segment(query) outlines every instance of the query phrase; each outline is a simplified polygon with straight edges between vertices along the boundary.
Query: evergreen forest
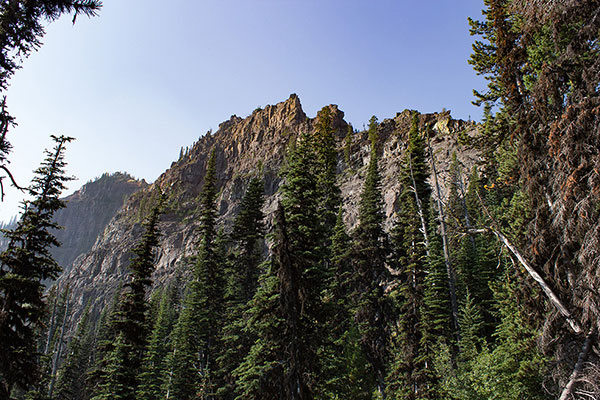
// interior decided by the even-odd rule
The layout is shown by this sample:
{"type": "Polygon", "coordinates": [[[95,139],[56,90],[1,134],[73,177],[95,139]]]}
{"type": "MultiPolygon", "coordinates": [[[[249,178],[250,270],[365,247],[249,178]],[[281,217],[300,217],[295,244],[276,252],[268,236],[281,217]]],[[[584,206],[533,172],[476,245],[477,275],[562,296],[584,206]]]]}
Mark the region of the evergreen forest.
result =
{"type": "MultiPolygon", "coordinates": [[[[170,187],[154,187],[139,209],[137,243],[129,249],[127,276],[101,311],[90,300],[77,299],[68,281],[53,284],[62,270],[49,251],[57,245],[53,215],[65,205],[60,196],[71,177],[66,173],[65,153],[73,137],[53,136],[55,147],[48,150],[29,188],[20,188],[10,173],[10,145],[7,134],[15,124],[5,95],[0,108],[0,191],[3,198],[5,185],[15,185],[28,194],[19,219],[2,229],[4,247],[0,255],[0,399],[13,400],[189,400],[432,399],[471,400],[600,399],[600,51],[600,3],[590,0],[540,1],[484,0],[482,20],[469,20],[470,32],[476,40],[468,63],[489,82],[486,91],[474,91],[474,102],[484,109],[484,118],[474,125],[478,134],[457,138],[480,155],[481,161],[467,170],[456,152],[443,174],[432,142],[436,139],[432,123],[416,110],[408,113],[408,133],[399,140],[402,156],[396,160],[398,193],[390,221],[386,215],[381,162],[385,155],[382,125],[374,115],[364,129],[338,133],[330,106],[320,110],[312,127],[289,138],[273,209],[266,211],[266,169],[261,164],[241,179],[244,189],[232,221],[220,219],[220,149],[214,145],[205,161],[201,187],[195,199],[194,248],[176,264],[175,278],[157,281],[157,259],[164,236],[163,221],[177,209],[170,187]],[[356,137],[365,137],[368,151],[357,204],[346,203],[339,184],[340,175],[356,173],[350,167],[356,137]],[[350,228],[347,212],[356,213],[356,221],[350,228]]],[[[103,6],[98,0],[6,0],[0,2],[0,90],[4,92],[23,57],[40,47],[45,24],[64,15],[95,17],[103,6]]]]}

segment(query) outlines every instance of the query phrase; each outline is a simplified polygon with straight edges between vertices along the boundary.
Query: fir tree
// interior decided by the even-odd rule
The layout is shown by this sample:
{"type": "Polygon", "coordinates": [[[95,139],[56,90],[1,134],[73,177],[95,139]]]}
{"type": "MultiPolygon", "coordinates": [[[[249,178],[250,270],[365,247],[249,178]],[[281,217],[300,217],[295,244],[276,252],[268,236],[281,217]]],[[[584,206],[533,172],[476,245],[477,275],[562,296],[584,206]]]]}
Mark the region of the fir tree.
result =
{"type": "Polygon", "coordinates": [[[50,230],[59,228],[52,218],[55,212],[65,206],[59,198],[65,182],[71,179],[64,174],[64,153],[65,145],[74,139],[63,136],[51,136],[56,143],[53,152],[46,151],[46,159],[37,170],[29,191],[34,200],[24,202],[24,210],[15,230],[3,232],[8,240],[8,247],[0,256],[0,342],[4,344],[0,349],[0,397],[8,399],[13,388],[27,389],[39,379],[39,368],[36,348],[37,340],[37,333],[46,310],[43,295],[43,281],[55,279],[61,270],[50,254],[50,248],[59,244],[50,230]]]}
{"type": "MultiPolygon", "coordinates": [[[[277,264],[272,260],[271,262],[265,262],[264,271],[259,278],[258,288],[245,313],[247,320],[243,327],[243,334],[253,340],[253,344],[241,363],[236,368],[232,374],[236,382],[235,390],[236,400],[278,400],[282,398],[284,383],[284,367],[283,362],[285,345],[282,333],[284,329],[284,324],[280,304],[279,280],[277,276],[277,264]]],[[[280,236],[282,227],[281,213],[277,214],[275,222],[276,236],[280,236]]],[[[276,247],[274,254],[279,253],[276,247]]]]}
{"type": "Polygon", "coordinates": [[[340,206],[331,241],[330,258],[331,274],[328,278],[329,284],[325,294],[325,303],[328,308],[327,335],[327,341],[319,353],[324,367],[322,374],[325,380],[320,398],[340,399],[338,398],[370,399],[374,383],[369,373],[369,364],[366,359],[361,344],[357,326],[354,321],[355,306],[354,301],[354,286],[352,262],[352,245],[351,238],[347,233],[343,218],[343,210],[340,206]]]}
{"type": "Polygon", "coordinates": [[[90,306],[88,304],[78,325],[74,336],[68,344],[66,358],[58,373],[55,393],[53,398],[57,399],[72,400],[84,400],[89,398],[85,380],[90,366],[94,337],[93,327],[90,320],[90,306]]]}
{"type": "Polygon", "coordinates": [[[135,399],[142,358],[147,346],[148,328],[146,317],[148,305],[145,299],[147,291],[152,283],[151,277],[153,272],[156,255],[155,250],[159,243],[159,235],[158,226],[164,197],[162,194],[159,202],[154,207],[145,222],[145,230],[143,236],[132,251],[135,256],[129,267],[130,271],[131,281],[125,285],[125,290],[122,296],[122,300],[111,322],[116,335],[116,341],[113,347],[105,354],[106,360],[106,369],[100,374],[100,383],[93,399],[100,400],[109,398],[118,399],[135,399]]]}
{"type": "Polygon", "coordinates": [[[288,235],[288,229],[283,206],[279,202],[274,221],[274,242],[273,257],[271,261],[265,262],[264,271],[260,276],[258,288],[245,314],[247,319],[244,329],[244,334],[252,338],[253,344],[241,364],[234,370],[233,375],[237,381],[236,388],[237,400],[279,400],[285,392],[286,373],[287,363],[283,360],[287,358],[288,337],[285,333],[286,321],[281,303],[282,292],[279,271],[284,264],[290,264],[291,260],[288,235]]]}
{"type": "Polygon", "coordinates": [[[223,343],[223,352],[218,361],[220,368],[219,373],[224,384],[219,390],[220,396],[224,398],[232,398],[236,382],[231,372],[240,364],[252,345],[253,337],[244,334],[243,330],[245,325],[244,312],[255,294],[258,283],[263,244],[264,226],[262,207],[264,202],[264,183],[261,179],[253,178],[250,182],[245,196],[242,200],[240,210],[235,220],[231,236],[234,246],[232,265],[227,274],[228,278],[226,298],[226,323],[223,329],[222,339],[223,343]]]}
{"type": "Polygon", "coordinates": [[[362,345],[367,359],[371,366],[371,373],[377,383],[377,390],[382,397],[386,395],[385,381],[388,346],[388,337],[386,316],[389,315],[387,300],[384,296],[383,283],[388,281],[389,276],[385,263],[387,255],[387,237],[383,229],[384,216],[383,211],[383,200],[381,192],[381,178],[378,170],[377,141],[377,119],[373,116],[370,121],[369,130],[369,136],[371,140],[371,156],[359,205],[359,224],[354,234],[354,261],[356,297],[356,308],[355,319],[358,325],[362,345]]]}
{"type": "Polygon", "coordinates": [[[350,167],[351,158],[352,146],[354,131],[352,125],[348,124],[347,132],[345,137],[344,140],[344,159],[347,167],[350,167]]]}
{"type": "Polygon", "coordinates": [[[425,156],[425,144],[418,128],[418,114],[413,112],[413,118],[399,179],[402,187],[399,197],[399,208],[395,225],[392,234],[393,257],[392,262],[399,273],[398,291],[399,319],[397,336],[395,340],[395,357],[391,371],[390,380],[394,382],[391,390],[397,398],[416,399],[428,389],[430,372],[426,361],[428,356],[425,352],[432,349],[421,349],[421,343],[423,336],[422,316],[426,265],[430,245],[425,223],[430,202],[430,189],[426,181],[429,174],[425,156]]]}
{"type": "Polygon", "coordinates": [[[303,135],[290,158],[290,164],[282,190],[282,202],[285,214],[286,228],[283,232],[281,248],[286,260],[278,263],[278,277],[280,281],[280,300],[283,316],[286,322],[284,334],[286,343],[284,389],[287,397],[291,399],[309,399],[314,397],[319,375],[319,364],[317,353],[323,339],[323,323],[325,318],[321,295],[323,290],[326,273],[324,263],[325,251],[323,225],[314,222],[319,221],[319,180],[314,158],[314,147],[308,135],[303,135]]]}
{"type": "Polygon", "coordinates": [[[424,266],[425,270],[423,281],[423,304],[420,311],[421,320],[419,349],[415,361],[416,365],[425,365],[423,381],[427,383],[419,394],[419,398],[437,399],[445,397],[440,382],[443,377],[434,367],[437,361],[439,349],[448,349],[452,360],[454,355],[455,340],[457,336],[452,323],[452,311],[447,272],[442,247],[442,239],[438,232],[437,219],[433,211],[433,200],[431,206],[429,232],[429,252],[424,266]]]}
{"type": "Polygon", "coordinates": [[[262,244],[264,233],[264,215],[262,211],[264,200],[264,182],[258,178],[254,178],[250,180],[246,194],[242,200],[239,212],[234,222],[233,231],[231,236],[236,250],[234,264],[236,282],[230,285],[231,290],[236,292],[231,294],[235,300],[241,303],[246,303],[252,298],[256,289],[259,272],[259,265],[261,261],[262,253],[262,244]]]}
{"type": "Polygon", "coordinates": [[[318,188],[320,198],[320,220],[324,227],[326,240],[328,240],[335,224],[337,212],[341,201],[341,193],[336,181],[337,175],[337,153],[335,145],[335,131],[332,125],[331,107],[326,106],[320,110],[317,116],[317,120],[315,136],[313,146],[316,151],[318,188]]]}
{"type": "Polygon", "coordinates": [[[176,325],[174,335],[174,347],[169,363],[171,377],[168,386],[168,393],[175,398],[183,400],[198,396],[207,399],[214,398],[214,374],[217,369],[216,361],[220,350],[218,343],[223,321],[224,280],[223,276],[224,260],[223,250],[219,244],[216,226],[217,211],[216,206],[217,189],[216,174],[216,156],[213,150],[208,161],[200,201],[201,210],[199,231],[200,235],[199,247],[194,264],[193,279],[188,286],[183,302],[182,310],[176,325]]]}
{"type": "Polygon", "coordinates": [[[137,393],[137,399],[144,400],[151,400],[165,397],[167,382],[168,377],[166,373],[167,367],[167,357],[172,345],[172,331],[177,319],[180,300],[179,297],[179,289],[176,283],[172,283],[163,290],[160,300],[157,316],[148,340],[148,348],[144,356],[141,372],[139,376],[139,385],[137,393]]]}

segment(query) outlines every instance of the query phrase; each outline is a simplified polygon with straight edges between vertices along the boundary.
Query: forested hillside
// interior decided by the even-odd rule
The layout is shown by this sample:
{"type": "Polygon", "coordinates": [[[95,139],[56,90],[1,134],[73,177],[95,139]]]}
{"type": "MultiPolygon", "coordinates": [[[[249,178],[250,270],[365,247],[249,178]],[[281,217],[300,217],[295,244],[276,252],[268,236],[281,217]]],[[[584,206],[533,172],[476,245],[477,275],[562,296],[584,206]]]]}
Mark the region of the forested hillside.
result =
{"type": "Polygon", "coordinates": [[[63,205],[58,197],[65,181],[63,151],[72,138],[58,137],[30,190],[34,196],[14,229],[6,232],[8,246],[0,258],[0,396],[18,399],[274,399],[457,399],[600,399],[600,349],[598,344],[600,276],[600,62],[598,42],[600,5],[593,1],[531,2],[508,0],[484,0],[483,21],[468,20],[476,40],[469,63],[490,82],[485,92],[475,92],[475,101],[486,110],[482,122],[454,120],[447,111],[427,115],[408,109],[380,122],[374,115],[362,131],[350,126],[336,104],[323,107],[313,119],[305,114],[296,95],[281,103],[257,109],[245,118],[234,116],[181,151],[179,159],[152,184],[131,196],[96,240],[94,246],[63,275],[47,249],[56,244],[53,216],[63,205]],[[57,279],[45,292],[40,282],[57,279]]]}

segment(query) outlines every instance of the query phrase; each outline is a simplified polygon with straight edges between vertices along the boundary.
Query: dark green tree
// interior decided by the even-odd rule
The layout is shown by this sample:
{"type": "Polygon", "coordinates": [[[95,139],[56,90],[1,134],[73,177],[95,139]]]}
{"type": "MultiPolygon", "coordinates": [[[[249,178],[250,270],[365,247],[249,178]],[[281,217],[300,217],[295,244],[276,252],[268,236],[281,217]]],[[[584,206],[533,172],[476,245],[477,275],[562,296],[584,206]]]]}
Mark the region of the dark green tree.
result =
{"type": "Polygon", "coordinates": [[[254,305],[249,313],[249,328],[253,330],[256,339],[248,355],[235,373],[240,379],[240,393],[249,398],[278,398],[283,395],[287,399],[313,399],[320,385],[321,369],[318,355],[325,337],[323,330],[325,317],[322,294],[326,286],[325,255],[323,226],[320,222],[319,202],[320,196],[317,160],[312,136],[304,134],[299,139],[295,149],[291,151],[282,189],[282,201],[276,213],[276,230],[272,266],[269,273],[262,282],[269,284],[258,291],[253,301],[254,305]],[[265,377],[269,375],[269,383],[264,383],[265,377]],[[262,303],[254,303],[260,299],[262,303]]]}
{"type": "Polygon", "coordinates": [[[131,281],[126,284],[118,307],[111,320],[116,337],[115,343],[105,354],[105,361],[106,369],[100,373],[100,382],[93,398],[97,400],[110,398],[117,399],[135,399],[139,382],[138,377],[144,353],[147,347],[148,327],[146,318],[148,309],[146,298],[147,292],[152,283],[151,277],[155,267],[156,249],[159,244],[159,230],[158,226],[163,204],[164,196],[160,195],[160,199],[144,222],[145,229],[141,239],[132,251],[135,255],[129,266],[131,281]]]}
{"type": "Polygon", "coordinates": [[[370,366],[367,361],[361,344],[357,326],[354,320],[355,307],[354,300],[354,283],[352,259],[352,241],[346,230],[343,217],[343,210],[340,206],[331,241],[330,256],[330,269],[331,273],[328,277],[329,283],[324,296],[325,305],[328,309],[327,334],[326,342],[320,352],[323,368],[322,374],[325,381],[319,397],[335,399],[341,398],[364,399],[371,399],[374,382],[369,371],[370,366]]]}
{"type": "Polygon", "coordinates": [[[168,377],[167,370],[167,357],[172,346],[172,332],[178,316],[180,299],[178,281],[170,284],[162,291],[157,316],[148,340],[148,347],[143,360],[141,371],[139,378],[139,384],[137,394],[137,399],[144,400],[149,400],[163,398],[165,397],[168,377]]]}
{"type": "MultiPolygon", "coordinates": [[[[425,394],[430,385],[429,379],[431,366],[426,362],[431,353],[431,349],[425,349],[421,347],[423,336],[423,316],[425,280],[430,243],[425,221],[428,217],[431,193],[427,180],[429,174],[426,160],[424,139],[419,131],[419,116],[414,112],[408,139],[408,145],[403,158],[399,179],[402,187],[398,202],[397,220],[392,231],[392,264],[400,273],[396,295],[399,315],[397,332],[394,344],[395,348],[393,364],[390,371],[391,391],[396,398],[416,399],[425,394]]],[[[432,267],[438,261],[432,258],[432,267]]]]}
{"type": "Polygon", "coordinates": [[[236,383],[236,400],[280,400],[284,391],[285,361],[286,353],[286,335],[283,334],[286,327],[281,305],[281,291],[278,271],[282,263],[289,263],[290,256],[287,235],[287,227],[283,207],[280,203],[273,221],[275,225],[273,259],[264,263],[257,290],[244,315],[245,321],[242,333],[253,341],[250,349],[240,364],[233,372],[236,383]]]}
{"type": "Polygon", "coordinates": [[[235,219],[231,238],[233,245],[233,251],[231,265],[227,273],[228,281],[225,299],[226,305],[226,320],[222,335],[223,347],[223,352],[218,361],[221,380],[224,384],[217,391],[222,398],[233,398],[237,381],[231,372],[241,364],[255,338],[242,332],[246,324],[245,312],[256,291],[262,258],[264,239],[264,215],[262,211],[264,200],[264,182],[257,177],[250,180],[246,194],[242,200],[239,212],[235,219]]]}
{"type": "Polygon", "coordinates": [[[318,358],[318,352],[324,337],[323,330],[325,314],[321,295],[325,287],[326,272],[324,262],[326,252],[325,243],[324,227],[320,222],[319,202],[320,198],[318,165],[315,161],[314,144],[308,135],[303,135],[291,156],[285,182],[282,187],[282,203],[286,221],[282,247],[283,254],[289,254],[287,261],[278,261],[278,277],[280,281],[280,300],[283,317],[285,321],[284,338],[286,345],[285,359],[284,392],[289,399],[308,399],[313,398],[318,385],[320,364],[318,358]]]}
{"type": "Polygon", "coordinates": [[[313,146],[315,150],[317,162],[317,169],[318,189],[320,198],[320,220],[325,230],[324,235],[328,241],[336,221],[336,217],[339,206],[341,202],[341,193],[337,183],[337,153],[335,141],[335,129],[333,128],[331,110],[329,106],[327,106],[318,111],[315,135],[313,141],[313,146]]]}
{"type": "Polygon", "coordinates": [[[50,254],[50,248],[59,244],[51,231],[59,227],[53,220],[54,213],[65,206],[59,198],[65,182],[71,179],[64,174],[65,165],[64,156],[65,145],[74,139],[63,136],[51,136],[56,143],[52,152],[46,150],[46,159],[36,171],[29,193],[35,198],[30,201],[25,201],[21,218],[14,230],[3,232],[8,241],[8,248],[0,254],[0,342],[4,344],[0,349],[0,397],[8,399],[13,388],[27,389],[39,379],[38,355],[36,350],[37,334],[46,311],[46,306],[43,295],[43,281],[55,279],[61,270],[50,254]]]}
{"type": "Polygon", "coordinates": [[[371,367],[370,373],[377,384],[377,390],[380,396],[386,396],[386,387],[385,382],[387,358],[389,350],[388,334],[386,317],[390,315],[388,302],[384,294],[383,284],[389,281],[389,273],[386,267],[386,260],[388,253],[387,236],[383,229],[384,216],[383,207],[383,199],[381,191],[381,178],[378,168],[377,141],[377,119],[373,116],[370,121],[369,128],[369,137],[371,141],[371,156],[359,205],[359,223],[354,233],[354,247],[353,252],[355,277],[356,303],[355,320],[358,325],[363,350],[371,367]]]}
{"type": "Polygon", "coordinates": [[[225,285],[223,274],[225,267],[224,250],[219,242],[216,225],[217,212],[216,205],[217,190],[216,169],[216,154],[214,149],[208,159],[200,201],[200,240],[193,268],[193,279],[189,284],[183,302],[182,310],[176,325],[174,335],[174,348],[168,364],[171,376],[168,388],[170,395],[182,400],[197,397],[209,399],[214,398],[216,387],[214,380],[217,369],[216,361],[220,355],[219,341],[224,321],[223,312],[225,285]]]}
{"type": "Polygon", "coordinates": [[[90,306],[88,305],[85,310],[82,317],[77,326],[76,331],[67,348],[67,354],[64,362],[58,372],[56,388],[53,398],[59,400],[84,400],[90,397],[86,385],[86,376],[90,366],[94,337],[93,326],[90,320],[90,306]]]}
{"type": "Polygon", "coordinates": [[[236,282],[229,287],[237,293],[230,293],[238,303],[245,303],[251,300],[256,289],[262,255],[262,248],[264,236],[264,215],[262,209],[264,201],[264,183],[262,179],[254,178],[249,181],[248,188],[240,206],[240,210],[235,220],[231,237],[234,243],[234,265],[236,282]]]}
{"type": "Polygon", "coordinates": [[[347,132],[345,137],[344,140],[344,160],[346,164],[347,167],[350,167],[353,140],[354,132],[352,125],[348,124],[347,132]]]}

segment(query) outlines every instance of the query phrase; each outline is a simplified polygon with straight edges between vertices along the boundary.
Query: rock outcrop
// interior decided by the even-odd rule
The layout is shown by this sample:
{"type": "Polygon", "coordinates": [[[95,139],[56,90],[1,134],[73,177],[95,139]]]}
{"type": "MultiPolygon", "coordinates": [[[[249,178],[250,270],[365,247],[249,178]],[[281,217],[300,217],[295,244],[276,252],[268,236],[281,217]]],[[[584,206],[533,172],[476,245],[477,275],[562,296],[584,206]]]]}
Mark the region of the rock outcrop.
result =
{"type": "MultiPolygon", "coordinates": [[[[127,278],[127,266],[131,256],[130,250],[142,234],[141,222],[156,200],[161,189],[168,194],[166,211],[161,224],[162,236],[157,267],[154,278],[156,285],[160,286],[173,277],[180,261],[184,256],[193,254],[196,237],[199,194],[203,183],[206,163],[213,148],[216,152],[218,185],[220,189],[218,204],[220,219],[227,229],[233,219],[250,178],[258,173],[264,177],[266,198],[265,211],[269,222],[276,207],[281,180],[280,169],[285,163],[286,152],[300,133],[314,130],[315,120],[306,116],[296,95],[292,95],[284,102],[256,110],[246,118],[234,116],[220,125],[216,133],[208,133],[186,150],[176,162],[151,185],[142,189],[130,197],[101,234],[90,251],[76,260],[73,268],[62,276],[60,280],[70,282],[79,312],[90,301],[96,314],[127,278]]],[[[330,105],[339,150],[338,169],[348,228],[354,227],[357,222],[359,198],[370,155],[370,147],[366,132],[354,132],[349,161],[345,163],[343,147],[348,128],[343,113],[334,105],[330,105]]],[[[451,119],[449,112],[420,115],[421,125],[431,127],[433,134],[431,141],[438,172],[443,179],[448,173],[452,153],[456,152],[466,171],[481,161],[478,153],[458,139],[477,136],[477,127],[473,123],[451,119]]],[[[382,151],[380,165],[388,229],[392,224],[400,189],[397,177],[411,122],[411,110],[407,110],[381,122],[378,132],[379,147],[382,151]]]]}
{"type": "MultiPolygon", "coordinates": [[[[149,185],[143,180],[138,180],[126,173],[119,172],[112,174],[105,173],[100,177],[83,185],[79,190],[61,200],[66,203],[66,207],[57,211],[54,216],[54,220],[63,228],[52,232],[62,246],[53,248],[49,251],[53,257],[63,269],[63,274],[68,274],[76,258],[90,251],[96,240],[102,236],[103,231],[118,211],[122,208],[129,196],[149,185]]],[[[17,222],[16,216],[12,221],[0,228],[11,230],[16,226],[17,222]]],[[[8,244],[5,238],[0,235],[0,249],[5,249],[8,244]]]]}
{"type": "Polygon", "coordinates": [[[66,207],[55,213],[55,221],[64,228],[54,232],[62,246],[52,249],[52,254],[55,259],[64,269],[63,273],[68,273],[77,257],[89,251],[114,216],[123,206],[126,200],[134,193],[148,185],[145,181],[136,179],[125,173],[118,172],[113,174],[104,174],[100,177],[85,184],[77,191],[63,199],[66,203],[66,207]]]}

